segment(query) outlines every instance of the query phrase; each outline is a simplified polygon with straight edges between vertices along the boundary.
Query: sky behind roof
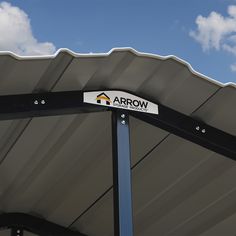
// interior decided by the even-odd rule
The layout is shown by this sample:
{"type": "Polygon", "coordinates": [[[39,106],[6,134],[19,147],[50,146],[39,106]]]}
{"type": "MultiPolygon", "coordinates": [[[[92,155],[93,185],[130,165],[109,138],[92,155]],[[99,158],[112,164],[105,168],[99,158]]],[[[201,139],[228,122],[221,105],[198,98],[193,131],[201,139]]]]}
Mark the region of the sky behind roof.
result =
{"type": "Polygon", "coordinates": [[[21,55],[51,54],[61,47],[68,48],[76,52],[85,53],[107,52],[114,47],[132,47],[138,51],[164,55],[174,54],[190,63],[195,70],[221,82],[236,82],[236,0],[230,0],[149,0],[122,0],[118,1],[112,0],[14,0],[10,1],[0,1],[0,50],[9,50],[21,55]]]}

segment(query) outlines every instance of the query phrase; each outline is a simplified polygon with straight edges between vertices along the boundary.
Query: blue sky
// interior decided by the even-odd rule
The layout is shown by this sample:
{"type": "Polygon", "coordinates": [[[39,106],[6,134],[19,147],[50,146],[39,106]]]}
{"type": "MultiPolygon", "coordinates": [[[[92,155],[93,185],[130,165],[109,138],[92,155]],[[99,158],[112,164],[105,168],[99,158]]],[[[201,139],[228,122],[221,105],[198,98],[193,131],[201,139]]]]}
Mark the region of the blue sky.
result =
{"type": "MultiPolygon", "coordinates": [[[[28,27],[32,32],[32,36],[24,27],[22,34],[20,29],[14,29],[17,33],[11,33],[15,36],[20,34],[29,35],[22,41],[14,42],[15,38],[11,44],[3,42],[1,48],[1,35],[0,38],[0,50],[10,50],[22,54],[13,46],[16,42],[18,48],[30,42],[31,46],[24,49],[25,54],[36,54],[41,50],[42,54],[48,52],[53,53],[57,48],[65,47],[77,52],[85,53],[92,52],[106,52],[115,47],[132,47],[139,51],[166,55],[173,54],[187,61],[192,65],[194,69],[206,75],[222,82],[236,82],[236,41],[234,37],[236,34],[236,16],[234,17],[234,7],[229,15],[229,6],[236,6],[236,0],[122,0],[118,1],[112,0],[15,0],[11,1],[5,1],[16,7],[26,14],[23,23],[30,19],[28,27]],[[196,19],[201,15],[205,18],[197,24],[196,19]],[[217,15],[209,15],[214,11],[217,15]],[[42,44],[47,41],[51,44],[42,44]],[[29,49],[34,48],[33,53],[29,49]],[[204,24],[208,24],[206,28],[204,24]],[[199,26],[201,30],[197,30],[199,26]],[[193,31],[192,36],[189,35],[193,31]]],[[[1,10],[0,12],[0,33],[11,28],[9,25],[1,30],[1,10]]]]}

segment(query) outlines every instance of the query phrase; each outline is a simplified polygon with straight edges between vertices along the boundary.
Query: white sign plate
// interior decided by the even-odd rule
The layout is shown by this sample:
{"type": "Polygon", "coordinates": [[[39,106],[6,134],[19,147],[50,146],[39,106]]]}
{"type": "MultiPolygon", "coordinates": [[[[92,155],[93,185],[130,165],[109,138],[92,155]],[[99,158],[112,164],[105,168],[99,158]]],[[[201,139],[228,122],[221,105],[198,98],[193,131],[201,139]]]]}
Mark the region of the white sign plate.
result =
{"type": "Polygon", "coordinates": [[[111,90],[113,91],[100,91],[84,92],[83,97],[83,102],[86,103],[117,108],[135,111],[154,114],[158,114],[158,105],[134,95],[121,91],[111,90]]]}

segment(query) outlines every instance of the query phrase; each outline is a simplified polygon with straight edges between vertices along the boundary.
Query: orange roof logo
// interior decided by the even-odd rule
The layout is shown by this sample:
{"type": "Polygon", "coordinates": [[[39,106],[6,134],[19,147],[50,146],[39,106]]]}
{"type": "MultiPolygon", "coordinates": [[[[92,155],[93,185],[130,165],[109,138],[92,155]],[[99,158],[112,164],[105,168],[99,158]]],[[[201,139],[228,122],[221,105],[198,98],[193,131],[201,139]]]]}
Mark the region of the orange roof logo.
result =
{"type": "Polygon", "coordinates": [[[110,105],[111,104],[111,100],[110,99],[105,93],[102,93],[98,95],[96,99],[97,103],[100,104],[103,102],[105,102],[106,105],[110,105]]]}

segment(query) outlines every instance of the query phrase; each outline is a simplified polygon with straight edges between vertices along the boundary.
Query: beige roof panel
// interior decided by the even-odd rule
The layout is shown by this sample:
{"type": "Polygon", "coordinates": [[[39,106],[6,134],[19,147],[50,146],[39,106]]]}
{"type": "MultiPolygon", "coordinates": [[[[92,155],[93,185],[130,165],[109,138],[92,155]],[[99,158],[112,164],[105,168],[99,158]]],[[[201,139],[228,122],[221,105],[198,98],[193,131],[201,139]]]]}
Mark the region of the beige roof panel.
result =
{"type": "MultiPolygon", "coordinates": [[[[111,112],[100,112],[96,113],[43,117],[10,121],[0,121],[0,212],[22,212],[36,215],[66,227],[76,228],[83,233],[93,236],[113,236],[112,179],[111,112]]],[[[162,56],[140,53],[130,48],[117,48],[103,54],[77,54],[66,49],[59,50],[54,56],[23,57],[7,52],[0,53],[0,95],[32,93],[43,91],[98,90],[109,89],[117,89],[129,91],[193,117],[235,136],[236,132],[236,85],[232,83],[224,84],[213,80],[193,70],[188,63],[174,56],[162,56]]],[[[227,236],[235,236],[236,194],[236,169],[235,162],[195,144],[153,126],[131,117],[130,121],[134,223],[135,235],[140,236],[166,235],[179,236],[199,235],[204,236],[217,235],[218,232],[226,232],[227,236]]],[[[5,235],[3,231],[0,235],[5,235]]]]}

